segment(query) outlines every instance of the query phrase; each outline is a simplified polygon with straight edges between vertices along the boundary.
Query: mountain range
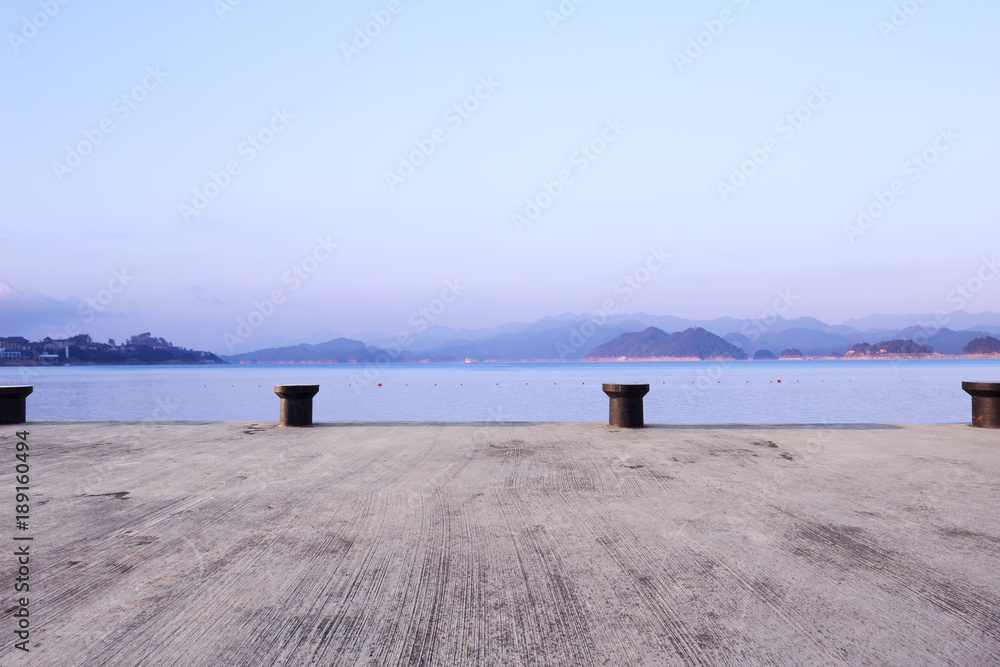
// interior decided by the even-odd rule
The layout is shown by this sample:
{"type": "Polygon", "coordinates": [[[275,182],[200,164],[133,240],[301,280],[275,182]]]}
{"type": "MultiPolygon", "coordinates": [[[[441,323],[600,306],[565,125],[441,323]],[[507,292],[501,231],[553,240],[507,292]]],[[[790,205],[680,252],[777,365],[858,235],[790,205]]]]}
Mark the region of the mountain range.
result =
{"type": "Polygon", "coordinates": [[[367,332],[352,338],[337,337],[322,343],[308,342],[277,346],[237,355],[222,355],[230,363],[366,363],[384,360],[395,361],[496,361],[583,360],[595,349],[624,334],[642,332],[653,326],[663,334],[700,329],[751,356],[762,350],[771,351],[776,358],[783,349],[795,348],[807,356],[840,356],[855,344],[901,339],[931,346],[936,353],[958,356],[972,339],[1000,334],[1000,313],[969,314],[960,311],[935,319],[935,315],[873,315],[851,323],[872,328],[863,330],[847,324],[829,325],[810,316],[790,319],[750,320],[725,317],[712,320],[696,320],[639,313],[597,319],[590,316],[567,313],[530,323],[510,323],[485,329],[457,329],[435,326],[419,331],[405,331],[407,344],[400,350],[397,345],[400,335],[379,331],[367,332]]]}

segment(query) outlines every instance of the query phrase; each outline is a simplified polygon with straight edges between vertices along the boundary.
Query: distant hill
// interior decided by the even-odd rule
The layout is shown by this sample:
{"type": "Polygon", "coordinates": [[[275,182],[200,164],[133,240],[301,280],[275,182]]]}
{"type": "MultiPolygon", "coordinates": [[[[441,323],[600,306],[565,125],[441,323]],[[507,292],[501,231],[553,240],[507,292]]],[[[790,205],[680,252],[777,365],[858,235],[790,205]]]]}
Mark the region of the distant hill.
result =
{"type": "Polygon", "coordinates": [[[940,325],[947,325],[956,330],[973,329],[982,330],[986,327],[990,328],[1000,326],[1000,313],[984,312],[973,314],[963,311],[949,313],[943,318],[930,314],[885,315],[881,314],[874,314],[863,318],[846,321],[842,325],[859,330],[892,329],[899,331],[911,327],[919,326],[926,322],[932,322],[939,320],[940,325]]]}
{"type": "Polygon", "coordinates": [[[931,346],[936,352],[944,354],[963,354],[963,350],[970,341],[988,334],[983,331],[956,331],[946,328],[941,328],[929,336],[927,331],[918,327],[910,327],[899,332],[897,337],[902,339],[919,340],[923,343],[931,346]]]}
{"type": "Polygon", "coordinates": [[[967,344],[962,352],[967,355],[1000,355],[1000,340],[991,336],[987,336],[974,339],[967,344]]]}
{"type": "Polygon", "coordinates": [[[732,333],[724,336],[725,340],[740,347],[750,355],[759,350],[781,350],[791,348],[799,350],[810,356],[825,356],[845,350],[853,343],[859,342],[865,336],[860,332],[853,332],[849,334],[837,333],[819,329],[810,329],[798,327],[788,327],[778,331],[767,329],[754,339],[740,334],[732,333]]]}
{"type": "Polygon", "coordinates": [[[899,340],[882,341],[873,345],[863,343],[855,344],[848,349],[845,356],[850,357],[893,355],[925,355],[934,353],[932,346],[918,344],[911,340],[899,340]]]}
{"type": "Polygon", "coordinates": [[[229,363],[257,364],[262,363],[375,363],[410,361],[417,359],[416,355],[406,352],[393,357],[381,349],[367,346],[363,342],[342,337],[315,345],[305,344],[276,348],[271,348],[223,357],[229,363]]]}
{"type": "Polygon", "coordinates": [[[755,352],[753,356],[753,360],[772,360],[776,359],[775,355],[769,350],[765,349],[760,349],[755,352]]]}
{"type": "Polygon", "coordinates": [[[795,327],[781,332],[766,333],[760,337],[759,344],[772,349],[784,349],[791,348],[803,351],[808,354],[817,356],[830,354],[833,350],[843,350],[852,343],[857,341],[848,336],[830,333],[819,330],[799,328],[795,327]]]}
{"type": "Polygon", "coordinates": [[[668,334],[655,327],[650,327],[642,331],[623,334],[591,350],[585,357],[589,359],[625,358],[636,359],[669,358],[725,359],[747,359],[747,353],[719,337],[701,328],[690,328],[680,333],[668,334]]]}
{"type": "Polygon", "coordinates": [[[806,356],[836,356],[845,352],[853,345],[870,341],[915,340],[932,347],[934,351],[942,354],[961,355],[966,344],[973,339],[987,335],[988,331],[956,331],[946,328],[936,330],[913,326],[900,331],[892,329],[845,333],[832,333],[817,329],[787,328],[781,331],[767,331],[754,340],[738,334],[725,334],[726,340],[752,354],[760,349],[780,349],[791,348],[799,350],[806,356]]]}
{"type": "Polygon", "coordinates": [[[780,354],[780,359],[799,359],[803,358],[803,354],[800,350],[792,348],[788,348],[783,350],[780,354]]]}
{"type": "Polygon", "coordinates": [[[535,360],[581,360],[589,349],[606,342],[624,333],[638,331],[645,327],[639,322],[625,321],[617,325],[596,326],[588,320],[576,321],[572,320],[558,321],[549,318],[518,332],[507,332],[476,340],[451,340],[429,349],[417,353],[420,357],[436,361],[462,361],[467,358],[479,361],[501,360],[508,361],[535,360]]]}

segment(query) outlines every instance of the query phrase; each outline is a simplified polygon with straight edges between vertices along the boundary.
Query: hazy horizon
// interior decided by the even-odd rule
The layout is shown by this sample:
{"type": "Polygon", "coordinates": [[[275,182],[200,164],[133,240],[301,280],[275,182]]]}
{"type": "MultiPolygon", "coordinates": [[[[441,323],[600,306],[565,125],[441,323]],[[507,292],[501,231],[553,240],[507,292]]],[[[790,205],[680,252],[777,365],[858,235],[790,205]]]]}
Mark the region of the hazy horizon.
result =
{"type": "MultiPolygon", "coordinates": [[[[801,324],[798,320],[814,320],[831,327],[845,326],[861,332],[890,330],[897,331],[917,326],[922,332],[918,337],[932,336],[940,330],[980,330],[1000,335],[1000,312],[968,312],[960,310],[951,312],[897,314],[873,313],[866,317],[838,322],[826,322],[805,314],[787,318],[770,306],[753,318],[734,318],[726,315],[715,318],[691,318],[668,313],[660,314],[641,312],[617,313],[606,320],[608,324],[631,321],[647,322],[658,319],[676,319],[679,326],[671,327],[658,322],[642,326],[655,326],[671,333],[693,326],[703,325],[718,336],[739,332],[749,327],[755,336],[787,330],[786,324],[801,324]],[[710,323],[733,319],[733,326],[711,327],[710,323]]],[[[426,341],[453,340],[451,336],[442,338],[439,331],[474,334],[469,340],[475,340],[507,330],[531,329],[544,322],[564,321],[567,339],[578,335],[580,322],[604,323],[590,313],[562,312],[528,322],[518,321],[499,322],[481,327],[453,327],[433,323],[419,316],[406,327],[394,331],[377,329],[336,331],[329,328],[321,328],[291,336],[253,334],[241,345],[229,345],[225,342],[217,343],[203,333],[199,337],[208,343],[202,347],[187,339],[171,340],[176,346],[203,350],[226,356],[278,347],[324,343],[343,338],[357,340],[376,347],[388,345],[394,349],[393,341],[401,339],[408,341],[401,349],[412,351],[432,349],[439,344],[426,341]]],[[[95,342],[102,343],[114,338],[119,344],[142,332],[112,328],[96,329],[83,325],[79,333],[89,334],[95,342]]],[[[42,340],[48,333],[29,333],[0,330],[0,337],[23,336],[32,341],[42,340]]],[[[233,330],[239,332],[242,327],[251,327],[244,317],[233,330]]],[[[93,323],[101,322],[106,328],[111,320],[94,318],[93,323]]],[[[169,339],[156,331],[149,331],[153,336],[169,339]]],[[[78,317],[72,321],[80,324],[87,319],[78,317]]]]}
{"type": "Polygon", "coordinates": [[[431,312],[434,325],[473,329],[606,309],[699,319],[759,317],[787,292],[797,297],[783,315],[838,324],[877,313],[1000,312],[993,188],[1000,51],[990,31],[1000,12],[992,3],[846,2],[829,5],[738,0],[678,8],[642,0],[625,4],[515,1],[496,6],[390,0],[327,6],[221,0],[146,6],[15,0],[0,8],[5,40],[0,80],[13,94],[4,106],[7,133],[0,183],[0,335],[64,337],[85,331],[101,341],[147,330],[183,346],[229,353],[255,350],[262,339],[303,339],[325,330],[349,337],[372,331],[413,332],[413,313],[431,312]],[[240,320],[254,322],[250,336],[239,335],[240,320]]]}

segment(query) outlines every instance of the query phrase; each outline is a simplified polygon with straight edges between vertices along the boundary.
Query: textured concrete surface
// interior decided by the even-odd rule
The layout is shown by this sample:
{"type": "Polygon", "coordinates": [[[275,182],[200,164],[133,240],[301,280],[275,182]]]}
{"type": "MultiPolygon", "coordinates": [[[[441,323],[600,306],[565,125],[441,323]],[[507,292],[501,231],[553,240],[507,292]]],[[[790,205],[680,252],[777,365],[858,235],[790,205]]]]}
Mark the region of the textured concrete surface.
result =
{"type": "MultiPolygon", "coordinates": [[[[14,651],[12,607],[2,616],[0,663],[43,665],[473,665],[942,664],[1000,664],[1000,435],[963,425],[820,427],[664,427],[620,431],[602,424],[321,424],[307,429],[278,429],[275,423],[157,423],[46,422],[29,424],[32,468],[32,653],[14,651]]],[[[0,557],[5,607],[13,604],[14,557],[0,557]]],[[[13,462],[14,427],[0,431],[1,450],[13,462]]],[[[4,475],[0,495],[13,504],[13,475],[4,475]]],[[[9,546],[14,530],[9,516],[3,532],[9,546]]]]}

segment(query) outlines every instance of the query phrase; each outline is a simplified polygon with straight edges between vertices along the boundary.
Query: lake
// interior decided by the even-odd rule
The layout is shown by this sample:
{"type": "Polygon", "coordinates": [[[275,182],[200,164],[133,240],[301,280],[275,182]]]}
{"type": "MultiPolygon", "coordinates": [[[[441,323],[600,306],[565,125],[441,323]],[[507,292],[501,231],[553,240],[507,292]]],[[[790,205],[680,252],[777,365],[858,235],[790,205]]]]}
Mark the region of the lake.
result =
{"type": "Polygon", "coordinates": [[[377,368],[360,365],[303,365],[72,367],[0,367],[0,384],[31,384],[36,388],[28,400],[29,420],[277,420],[279,400],[273,393],[274,384],[321,384],[314,402],[314,419],[327,421],[607,421],[608,400],[601,390],[602,382],[643,382],[652,385],[644,405],[646,421],[673,423],[925,423],[970,421],[971,399],[961,388],[961,381],[1000,381],[1000,359],[946,359],[938,360],[690,362],[399,364],[377,368]]]}

